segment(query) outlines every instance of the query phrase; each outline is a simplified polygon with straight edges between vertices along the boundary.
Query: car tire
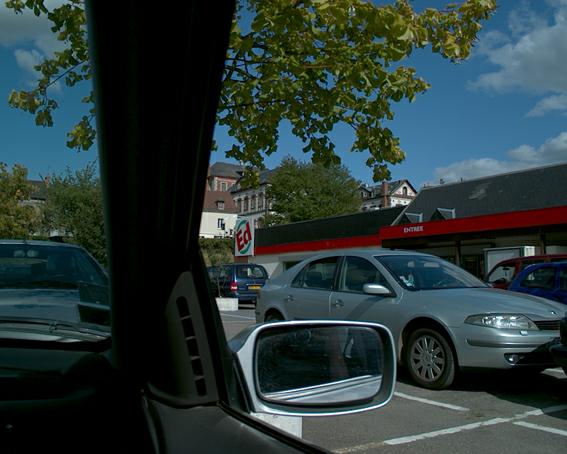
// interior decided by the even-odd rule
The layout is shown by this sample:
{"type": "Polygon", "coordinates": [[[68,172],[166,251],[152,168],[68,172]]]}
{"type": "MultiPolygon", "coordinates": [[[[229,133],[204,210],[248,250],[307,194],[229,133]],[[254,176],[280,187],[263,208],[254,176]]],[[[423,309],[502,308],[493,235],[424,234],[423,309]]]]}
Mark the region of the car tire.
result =
{"type": "Polygon", "coordinates": [[[409,337],[407,345],[405,349],[405,362],[412,379],[421,386],[425,388],[437,390],[447,388],[453,383],[456,373],[456,360],[451,346],[445,337],[436,330],[427,328],[421,328],[413,332],[409,337]]]}
{"type": "Polygon", "coordinates": [[[275,322],[284,321],[284,319],[282,315],[278,312],[273,311],[273,312],[268,313],[265,318],[265,322],[267,323],[271,323],[275,322]]]}

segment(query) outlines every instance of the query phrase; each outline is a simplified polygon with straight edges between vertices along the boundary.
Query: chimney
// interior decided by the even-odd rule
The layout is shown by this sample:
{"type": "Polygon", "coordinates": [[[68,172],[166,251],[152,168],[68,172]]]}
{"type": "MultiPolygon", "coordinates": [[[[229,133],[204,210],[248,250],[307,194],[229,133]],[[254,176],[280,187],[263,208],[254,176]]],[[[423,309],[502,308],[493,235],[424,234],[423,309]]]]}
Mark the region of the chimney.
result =
{"type": "Polygon", "coordinates": [[[389,200],[388,195],[389,185],[387,181],[382,181],[382,185],[381,189],[383,201],[382,206],[382,208],[386,208],[389,207],[389,200]]]}

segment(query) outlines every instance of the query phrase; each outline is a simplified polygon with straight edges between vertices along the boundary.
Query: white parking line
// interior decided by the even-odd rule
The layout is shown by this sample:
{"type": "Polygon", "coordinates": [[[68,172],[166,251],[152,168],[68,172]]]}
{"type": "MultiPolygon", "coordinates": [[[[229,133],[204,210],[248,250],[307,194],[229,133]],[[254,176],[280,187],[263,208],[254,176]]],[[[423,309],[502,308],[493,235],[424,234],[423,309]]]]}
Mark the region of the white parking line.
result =
{"type": "Polygon", "coordinates": [[[523,419],[533,416],[539,416],[546,414],[567,410],[567,404],[541,409],[527,411],[508,418],[495,418],[488,420],[478,422],[415,435],[391,439],[380,442],[374,442],[356,446],[340,449],[334,452],[344,454],[375,449],[387,445],[397,445],[410,443],[425,439],[434,438],[438,436],[447,435],[475,429],[488,426],[517,421],[523,419]]]}
{"type": "Polygon", "coordinates": [[[519,421],[521,422],[516,422],[514,423],[515,425],[525,427],[542,431],[554,434],[560,435],[567,436],[567,431],[540,425],[519,421]]]}
{"type": "Polygon", "coordinates": [[[543,372],[545,373],[549,373],[565,377],[566,375],[564,371],[562,369],[558,368],[553,368],[555,369],[547,369],[543,372]]]}
{"type": "Polygon", "coordinates": [[[435,401],[423,398],[413,396],[398,392],[395,392],[393,395],[404,399],[416,401],[422,403],[436,406],[453,410],[460,411],[469,411],[469,409],[464,407],[454,405],[435,401]]]}
{"type": "Polygon", "coordinates": [[[255,317],[247,317],[239,315],[232,314],[221,312],[221,316],[224,317],[224,316],[233,317],[249,320],[256,320],[255,317]]]}

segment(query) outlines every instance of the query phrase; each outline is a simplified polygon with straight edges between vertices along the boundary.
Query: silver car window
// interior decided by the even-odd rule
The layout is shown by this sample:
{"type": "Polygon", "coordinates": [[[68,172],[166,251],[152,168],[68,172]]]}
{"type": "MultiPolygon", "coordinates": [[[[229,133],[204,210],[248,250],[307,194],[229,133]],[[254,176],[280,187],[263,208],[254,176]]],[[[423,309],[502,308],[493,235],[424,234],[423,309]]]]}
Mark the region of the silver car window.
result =
{"type": "Polygon", "coordinates": [[[376,256],[375,258],[386,267],[401,286],[408,290],[416,291],[419,290],[431,290],[457,288],[487,287],[486,285],[475,277],[462,269],[448,262],[433,256],[405,255],[389,255],[387,256],[376,256]]]}
{"type": "Polygon", "coordinates": [[[343,264],[339,279],[338,291],[348,292],[363,293],[363,285],[369,283],[374,283],[389,287],[387,281],[374,265],[364,258],[352,256],[347,256],[343,264]]]}
{"type": "Polygon", "coordinates": [[[309,288],[327,290],[331,290],[333,286],[333,282],[337,264],[338,257],[329,257],[314,261],[306,265],[294,279],[292,282],[292,287],[309,288]]]}

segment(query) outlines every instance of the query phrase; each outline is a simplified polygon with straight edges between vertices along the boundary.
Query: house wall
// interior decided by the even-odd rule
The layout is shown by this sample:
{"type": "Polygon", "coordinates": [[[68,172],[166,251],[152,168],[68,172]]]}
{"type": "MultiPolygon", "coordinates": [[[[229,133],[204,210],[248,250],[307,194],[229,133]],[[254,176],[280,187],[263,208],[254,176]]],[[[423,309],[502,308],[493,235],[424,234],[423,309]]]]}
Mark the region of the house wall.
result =
{"type": "Polygon", "coordinates": [[[213,212],[203,212],[201,218],[200,231],[199,235],[204,238],[227,237],[233,236],[235,226],[237,217],[237,214],[233,213],[213,212]],[[225,224],[225,228],[224,230],[218,227],[218,219],[223,219],[225,224]]]}

